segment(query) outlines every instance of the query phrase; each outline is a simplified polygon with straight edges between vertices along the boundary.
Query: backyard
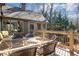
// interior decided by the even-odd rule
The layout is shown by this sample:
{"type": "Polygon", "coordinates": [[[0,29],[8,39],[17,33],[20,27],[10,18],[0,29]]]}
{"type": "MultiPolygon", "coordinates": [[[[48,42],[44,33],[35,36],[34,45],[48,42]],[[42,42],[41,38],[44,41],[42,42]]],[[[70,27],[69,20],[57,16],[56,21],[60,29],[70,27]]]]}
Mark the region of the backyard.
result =
{"type": "MultiPolygon", "coordinates": [[[[73,9],[73,11],[70,9],[68,10],[67,8],[71,6],[68,5],[70,4],[64,3],[57,3],[59,4],[51,3],[48,4],[44,3],[33,4],[29,3],[31,4],[23,3],[18,3],[17,5],[21,6],[20,7],[10,6],[10,4],[6,3],[0,3],[0,56],[78,56],[79,54],[79,19],[78,15],[79,11],[79,5],[78,3],[74,4],[71,5],[75,6],[70,8],[74,8],[73,9]],[[74,15],[77,15],[75,16],[74,17],[73,19],[73,16],[74,15]],[[31,6],[30,8],[28,7],[31,6]],[[31,8],[32,10],[29,9],[31,8]],[[27,8],[26,6],[27,4],[27,8]],[[75,13],[73,14],[71,13],[75,13]]],[[[13,2],[12,5],[14,5],[13,2]]]]}

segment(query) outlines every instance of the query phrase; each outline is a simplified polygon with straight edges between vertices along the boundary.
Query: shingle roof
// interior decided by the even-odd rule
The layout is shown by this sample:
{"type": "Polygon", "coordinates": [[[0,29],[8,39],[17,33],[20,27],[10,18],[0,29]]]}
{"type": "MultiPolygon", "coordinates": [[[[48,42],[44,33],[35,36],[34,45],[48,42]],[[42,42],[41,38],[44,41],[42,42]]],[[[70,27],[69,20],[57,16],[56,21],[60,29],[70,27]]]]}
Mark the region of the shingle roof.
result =
{"type": "Polygon", "coordinates": [[[6,10],[12,8],[11,6],[2,6],[2,10],[6,10]]]}
{"type": "Polygon", "coordinates": [[[44,21],[46,19],[43,17],[44,16],[36,13],[25,11],[19,11],[12,13],[8,15],[5,16],[11,17],[24,19],[29,19],[39,21],[44,21]]]}
{"type": "Polygon", "coordinates": [[[20,8],[16,7],[12,8],[9,8],[4,11],[2,12],[4,12],[4,16],[12,17],[17,18],[26,19],[27,20],[28,19],[38,21],[44,21],[45,19],[42,14],[30,11],[26,10],[28,11],[21,11],[20,8]]]}

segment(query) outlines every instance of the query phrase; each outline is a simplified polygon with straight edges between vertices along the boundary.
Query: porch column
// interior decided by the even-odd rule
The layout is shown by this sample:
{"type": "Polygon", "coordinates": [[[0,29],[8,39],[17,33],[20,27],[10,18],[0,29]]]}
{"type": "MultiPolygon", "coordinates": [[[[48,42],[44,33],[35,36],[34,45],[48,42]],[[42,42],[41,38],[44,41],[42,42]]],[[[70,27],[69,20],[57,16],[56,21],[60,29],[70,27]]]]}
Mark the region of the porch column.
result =
{"type": "MultiPolygon", "coordinates": [[[[34,30],[35,30],[39,29],[37,27],[37,23],[34,23],[34,30]]],[[[33,32],[33,33],[35,37],[35,32],[33,32]]]]}
{"type": "Polygon", "coordinates": [[[11,19],[9,20],[10,22],[10,34],[12,29],[11,26],[11,19]]]}
{"type": "Polygon", "coordinates": [[[24,21],[21,21],[22,26],[21,24],[22,28],[21,26],[22,29],[22,32],[24,32],[24,28],[25,30],[24,25],[25,24],[24,21]]]}
{"type": "Polygon", "coordinates": [[[43,24],[41,24],[41,29],[45,29],[43,27],[43,24]]]}
{"type": "Polygon", "coordinates": [[[37,27],[37,23],[34,23],[34,30],[35,30],[39,29],[37,27]]]}
{"type": "Polygon", "coordinates": [[[28,22],[28,32],[30,32],[30,22],[28,22]]]}
{"type": "Polygon", "coordinates": [[[24,25],[24,21],[22,21],[22,25],[23,23],[22,28],[23,33],[24,32],[24,28],[25,30],[24,25]]]}

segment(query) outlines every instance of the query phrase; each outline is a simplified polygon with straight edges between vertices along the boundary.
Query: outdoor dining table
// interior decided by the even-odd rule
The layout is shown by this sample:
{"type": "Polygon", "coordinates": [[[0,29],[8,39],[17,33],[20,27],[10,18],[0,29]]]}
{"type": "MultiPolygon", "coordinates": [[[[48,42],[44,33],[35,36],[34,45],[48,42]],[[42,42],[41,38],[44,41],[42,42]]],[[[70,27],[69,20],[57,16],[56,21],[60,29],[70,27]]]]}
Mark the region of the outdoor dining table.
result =
{"type": "Polygon", "coordinates": [[[42,38],[37,36],[37,37],[28,38],[27,42],[36,43],[34,44],[40,45],[50,42],[54,41],[55,40],[46,39],[42,39],[42,38]]]}
{"type": "Polygon", "coordinates": [[[50,40],[52,39],[44,39],[40,37],[32,37],[34,38],[29,38],[29,40],[26,40],[29,42],[36,43],[38,48],[37,49],[37,56],[46,56],[50,54],[54,54],[56,45],[57,43],[55,40],[55,39],[50,40]]]}
{"type": "MultiPolygon", "coordinates": [[[[10,47],[3,50],[2,51],[0,47],[0,54],[7,55],[10,53],[12,53],[19,50],[23,49],[27,48],[25,49],[36,46],[37,47],[39,47],[49,42],[54,41],[52,40],[43,40],[39,37],[34,37],[30,38],[26,39],[28,38],[24,39],[21,39],[25,41],[22,41],[26,43],[25,44],[19,43],[22,44],[21,46],[18,46],[19,44],[16,46],[15,47],[15,43],[11,45],[14,45],[14,47],[10,47]],[[28,43],[28,44],[27,45],[27,43],[28,43]]],[[[9,44],[9,43],[8,42],[8,44],[9,44]]]]}
{"type": "MultiPolygon", "coordinates": [[[[19,50],[23,50],[23,49],[29,49],[36,46],[36,44],[32,44],[33,43],[25,42],[25,44],[20,43],[20,44],[16,43],[13,44],[11,43],[11,44],[8,43],[6,43],[9,44],[9,47],[5,49],[2,50],[0,45],[0,55],[4,55],[5,56],[5,55],[8,55],[14,52],[19,51],[19,50]],[[11,45],[12,44],[12,45],[11,45]],[[11,45],[11,46],[10,46],[11,45]],[[13,46],[12,46],[13,45],[13,46]]],[[[6,44],[5,46],[7,46],[6,44]]]]}

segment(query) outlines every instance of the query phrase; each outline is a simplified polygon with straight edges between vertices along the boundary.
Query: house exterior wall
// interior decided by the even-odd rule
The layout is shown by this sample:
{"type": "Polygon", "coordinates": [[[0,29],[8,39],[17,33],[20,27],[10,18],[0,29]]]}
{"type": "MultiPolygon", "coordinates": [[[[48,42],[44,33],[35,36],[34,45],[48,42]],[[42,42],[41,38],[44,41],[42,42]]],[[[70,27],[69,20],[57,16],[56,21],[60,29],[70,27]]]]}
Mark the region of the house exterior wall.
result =
{"type": "MultiPolygon", "coordinates": [[[[36,22],[32,21],[34,22],[30,21],[20,21],[21,27],[22,28],[22,32],[23,32],[27,33],[31,31],[30,26],[30,24],[33,24],[34,25],[34,29],[33,30],[47,29],[47,23],[43,23],[45,24],[38,22],[36,22]],[[38,29],[38,25],[36,24],[40,24],[42,26],[40,27],[42,28],[38,29]]],[[[18,23],[17,25],[18,21],[19,20],[11,20],[11,23],[13,24],[9,24],[13,27],[11,27],[15,32],[15,29],[18,30],[18,23]]],[[[1,30],[1,21],[0,23],[0,32],[1,30]]],[[[8,23],[4,24],[6,27],[8,26],[6,24],[8,23]]],[[[8,30],[7,28],[5,29],[8,30]]]]}
{"type": "Polygon", "coordinates": [[[26,21],[28,22],[23,22],[23,26],[21,26],[25,28],[23,28],[24,30],[24,32],[30,32],[32,30],[38,30],[43,29],[47,29],[47,23],[41,24],[43,23],[40,23],[41,27],[42,28],[38,29],[38,25],[37,24],[39,23],[34,22],[26,21]],[[34,29],[31,29],[30,25],[33,25],[34,27],[34,29]]]}
{"type": "Polygon", "coordinates": [[[37,22],[39,23],[35,22],[28,22],[28,32],[30,32],[32,30],[40,30],[47,29],[47,23],[43,23],[37,22]],[[35,26],[34,27],[34,29],[31,29],[30,26],[31,25],[35,26]],[[40,29],[38,25],[38,24],[40,24],[40,29]]]}
{"type": "Polygon", "coordinates": [[[23,22],[23,26],[24,28],[23,29],[25,30],[23,31],[27,33],[28,31],[28,22],[23,22]]]}

